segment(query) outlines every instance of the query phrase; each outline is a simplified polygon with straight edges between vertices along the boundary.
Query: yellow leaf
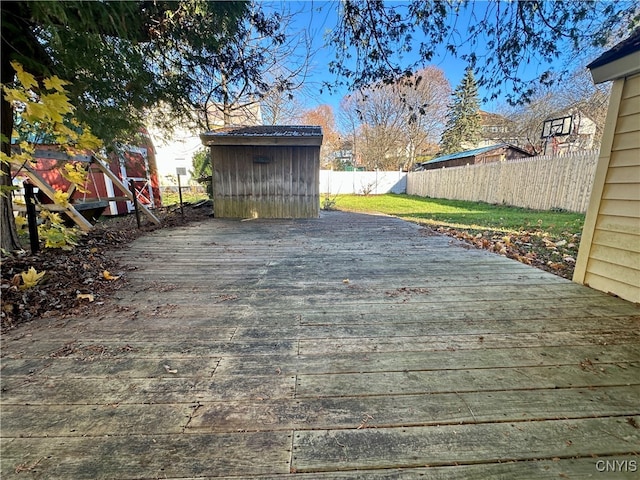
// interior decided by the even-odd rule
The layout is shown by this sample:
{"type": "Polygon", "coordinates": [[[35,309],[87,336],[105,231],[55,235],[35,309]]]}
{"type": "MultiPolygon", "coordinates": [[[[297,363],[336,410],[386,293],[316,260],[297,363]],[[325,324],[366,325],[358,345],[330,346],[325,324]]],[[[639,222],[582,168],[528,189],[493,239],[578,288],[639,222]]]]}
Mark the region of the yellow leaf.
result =
{"type": "Polygon", "coordinates": [[[117,280],[121,277],[119,276],[115,276],[111,275],[109,271],[105,270],[104,269],[103,274],[104,279],[109,280],[117,280]]]}
{"type": "Polygon", "coordinates": [[[22,216],[19,216],[15,217],[15,222],[18,229],[20,229],[27,225],[28,223],[28,221],[26,217],[22,216]]]}
{"type": "Polygon", "coordinates": [[[23,284],[20,288],[23,289],[31,288],[37,285],[44,275],[45,275],[46,271],[43,271],[39,273],[36,271],[34,267],[30,267],[29,270],[20,274],[22,278],[23,284]]]}
{"type": "Polygon", "coordinates": [[[78,163],[65,163],[64,168],[59,170],[62,176],[70,182],[76,185],[78,191],[82,193],[88,193],[84,186],[87,182],[87,177],[88,171],[82,164],[78,163]]]}
{"type": "Polygon", "coordinates": [[[77,140],[77,144],[79,148],[93,151],[98,150],[103,146],[103,142],[95,136],[85,126],[85,129],[77,140]]]}
{"type": "Polygon", "coordinates": [[[30,89],[38,85],[34,76],[24,70],[21,64],[12,60],[11,64],[15,71],[19,81],[26,90],[30,89]]]}
{"type": "Polygon", "coordinates": [[[35,146],[32,144],[26,141],[21,141],[19,145],[20,145],[20,149],[23,154],[35,155],[35,146]]]}
{"type": "MultiPolygon", "coordinates": [[[[33,156],[27,153],[22,153],[18,154],[14,153],[11,157],[6,157],[6,163],[22,164],[20,165],[25,164],[33,161],[33,156]]],[[[4,163],[5,159],[4,155],[2,160],[4,163]]]]}
{"type": "Polygon", "coordinates": [[[62,224],[63,222],[62,218],[61,218],[60,214],[46,210],[42,210],[40,214],[40,216],[44,221],[49,220],[51,223],[56,224],[62,224]]]}
{"type": "MultiPolygon", "coordinates": [[[[11,157],[6,154],[5,152],[0,152],[0,162],[7,164],[10,164],[11,160],[11,157]]],[[[1,173],[4,174],[4,172],[1,173]]]]}
{"type": "Polygon", "coordinates": [[[42,104],[45,108],[46,116],[54,122],[62,123],[64,119],[63,116],[72,112],[73,111],[73,107],[69,101],[69,98],[63,93],[58,92],[50,94],[43,94],[41,97],[42,104]]]}
{"type": "Polygon", "coordinates": [[[68,143],[67,137],[72,140],[76,141],[78,137],[78,133],[74,130],[71,129],[65,125],[60,123],[55,125],[55,132],[60,138],[64,138],[64,143],[68,143]]]}
{"type": "Polygon", "coordinates": [[[4,87],[4,93],[5,99],[10,103],[17,102],[21,103],[25,103],[29,102],[29,98],[25,92],[18,89],[13,89],[4,87]]]}
{"type": "Polygon", "coordinates": [[[26,109],[23,115],[24,118],[29,121],[35,123],[41,122],[44,118],[45,119],[49,118],[47,114],[48,110],[45,105],[40,103],[30,102],[26,104],[26,109]]]}
{"type": "Polygon", "coordinates": [[[58,76],[54,76],[49,78],[44,79],[44,84],[46,89],[51,90],[55,90],[59,92],[65,92],[64,85],[69,85],[69,82],[62,80],[58,76]]]}
{"type": "Polygon", "coordinates": [[[61,206],[65,206],[65,207],[69,205],[69,194],[61,191],[57,189],[53,197],[54,203],[61,206]]]}

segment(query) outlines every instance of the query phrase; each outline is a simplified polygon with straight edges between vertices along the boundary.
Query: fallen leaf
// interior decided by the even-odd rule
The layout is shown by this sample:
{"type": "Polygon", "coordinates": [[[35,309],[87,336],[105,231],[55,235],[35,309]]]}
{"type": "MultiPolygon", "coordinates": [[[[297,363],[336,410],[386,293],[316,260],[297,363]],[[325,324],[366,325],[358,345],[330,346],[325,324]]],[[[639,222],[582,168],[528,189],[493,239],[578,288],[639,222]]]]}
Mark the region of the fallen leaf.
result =
{"type": "Polygon", "coordinates": [[[36,271],[34,267],[30,267],[28,271],[23,272],[20,274],[23,282],[23,285],[20,286],[21,289],[27,289],[36,286],[40,281],[45,274],[46,270],[39,273],[36,271]]]}
{"type": "Polygon", "coordinates": [[[83,300],[84,299],[88,300],[89,302],[93,302],[94,300],[94,295],[90,293],[86,294],[80,293],[77,294],[77,299],[83,300]]]}
{"type": "Polygon", "coordinates": [[[119,276],[115,276],[111,275],[109,271],[105,270],[103,272],[103,277],[104,279],[114,281],[112,280],[117,280],[121,277],[119,276]]]}

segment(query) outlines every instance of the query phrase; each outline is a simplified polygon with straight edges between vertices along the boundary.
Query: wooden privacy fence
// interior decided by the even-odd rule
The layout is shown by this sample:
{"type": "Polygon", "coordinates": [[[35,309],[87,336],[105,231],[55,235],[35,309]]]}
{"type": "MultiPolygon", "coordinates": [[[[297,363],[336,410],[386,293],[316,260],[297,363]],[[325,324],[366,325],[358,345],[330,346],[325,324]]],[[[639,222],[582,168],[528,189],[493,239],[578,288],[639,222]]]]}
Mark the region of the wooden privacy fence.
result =
{"type": "Polygon", "coordinates": [[[409,173],[407,179],[407,194],[440,198],[485,202],[495,204],[504,204],[540,210],[561,209],[578,212],[585,212],[589,201],[598,155],[598,151],[552,156],[540,156],[517,160],[409,173]]]}

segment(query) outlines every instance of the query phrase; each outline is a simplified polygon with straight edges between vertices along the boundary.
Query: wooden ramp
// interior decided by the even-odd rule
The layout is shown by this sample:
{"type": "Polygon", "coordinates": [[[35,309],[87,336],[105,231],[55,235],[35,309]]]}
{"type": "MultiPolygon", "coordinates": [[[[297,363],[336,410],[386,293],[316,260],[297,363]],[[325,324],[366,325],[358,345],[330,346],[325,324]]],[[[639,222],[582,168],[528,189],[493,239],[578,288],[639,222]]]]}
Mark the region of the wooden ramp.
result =
{"type": "Polygon", "coordinates": [[[163,229],[136,241],[130,249],[117,253],[127,266],[128,285],[93,317],[44,320],[5,335],[2,341],[2,478],[123,479],[145,478],[472,479],[503,478],[638,478],[640,455],[640,316],[637,306],[485,251],[471,249],[456,241],[394,218],[331,212],[316,220],[237,221],[214,219],[180,229],[163,229]]]}

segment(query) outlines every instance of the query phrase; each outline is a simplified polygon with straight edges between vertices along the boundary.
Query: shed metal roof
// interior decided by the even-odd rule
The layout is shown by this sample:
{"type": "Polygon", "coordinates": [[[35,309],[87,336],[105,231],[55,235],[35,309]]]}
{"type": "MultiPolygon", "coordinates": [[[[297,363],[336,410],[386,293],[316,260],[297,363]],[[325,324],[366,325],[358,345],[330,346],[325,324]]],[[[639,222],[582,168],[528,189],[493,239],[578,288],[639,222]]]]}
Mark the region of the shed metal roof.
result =
{"type": "Polygon", "coordinates": [[[208,146],[219,145],[281,145],[318,146],[322,144],[322,130],[320,126],[289,125],[277,125],[275,126],[243,126],[227,127],[217,130],[204,133],[200,136],[203,144],[208,146]]]}
{"type": "Polygon", "coordinates": [[[423,162],[421,165],[437,163],[457,159],[475,156],[497,149],[505,147],[518,148],[507,144],[503,143],[502,144],[498,144],[479,148],[471,150],[468,150],[438,157],[435,158],[427,162],[423,162]]]}

